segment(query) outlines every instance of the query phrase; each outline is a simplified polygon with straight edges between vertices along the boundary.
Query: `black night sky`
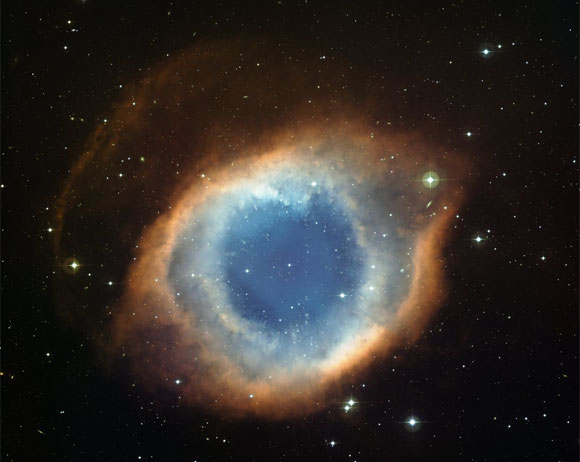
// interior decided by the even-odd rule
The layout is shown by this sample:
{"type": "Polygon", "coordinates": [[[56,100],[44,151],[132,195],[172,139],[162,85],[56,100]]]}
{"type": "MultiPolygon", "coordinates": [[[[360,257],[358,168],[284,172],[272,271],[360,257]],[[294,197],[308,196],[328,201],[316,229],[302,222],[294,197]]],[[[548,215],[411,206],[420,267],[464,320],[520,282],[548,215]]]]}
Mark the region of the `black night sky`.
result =
{"type": "MultiPolygon", "coordinates": [[[[578,3],[573,1],[341,2],[149,2],[86,0],[19,2],[2,3],[2,125],[1,129],[2,307],[2,460],[121,461],[419,461],[578,461],[578,3]],[[227,145],[241,156],[266,142],[269,133],[320,127],[343,106],[345,119],[374,130],[372,137],[413,134],[450,154],[449,178],[442,178],[440,189],[461,184],[462,198],[447,227],[440,252],[447,296],[411,342],[400,343],[359,371],[347,373],[316,410],[278,418],[232,414],[198,397],[193,405],[149,384],[162,365],[152,359],[138,370],[108,336],[142,232],[179,200],[174,173],[198,175],[210,164],[224,166],[226,157],[211,157],[227,145]],[[180,68],[204,96],[178,102],[179,109],[167,114],[152,109],[148,124],[136,124],[123,104],[141,107],[146,88],[180,68]],[[98,158],[77,177],[73,171],[98,135],[115,127],[120,150],[133,145],[135,165],[120,173],[110,157],[98,158]],[[206,71],[182,63],[200,50],[205,54],[206,71]]],[[[240,265],[258,266],[265,255],[281,266],[306,243],[316,248],[304,262],[319,273],[342,264],[347,267],[313,300],[331,305],[343,286],[355,284],[365,257],[348,258],[348,245],[329,258],[323,235],[302,231],[317,220],[334,224],[329,239],[347,239],[351,229],[323,203],[306,221],[292,224],[260,250],[260,239],[237,255],[234,242],[249,231],[241,225],[227,241],[234,273],[240,265]]],[[[229,277],[232,294],[247,290],[271,302],[281,297],[306,296],[322,277],[304,273],[290,280],[290,262],[266,293],[261,278],[246,282],[244,273],[229,277]]],[[[196,390],[202,385],[176,374],[168,383],[196,390]]],[[[259,226],[286,226],[255,208],[259,226]]],[[[180,99],[177,91],[158,86],[159,97],[180,99]]],[[[252,313],[256,300],[251,297],[240,303],[243,312],[252,313]]],[[[170,328],[151,341],[172,343],[170,328]]],[[[261,267],[249,276],[268,278],[269,267],[261,267]]]]}

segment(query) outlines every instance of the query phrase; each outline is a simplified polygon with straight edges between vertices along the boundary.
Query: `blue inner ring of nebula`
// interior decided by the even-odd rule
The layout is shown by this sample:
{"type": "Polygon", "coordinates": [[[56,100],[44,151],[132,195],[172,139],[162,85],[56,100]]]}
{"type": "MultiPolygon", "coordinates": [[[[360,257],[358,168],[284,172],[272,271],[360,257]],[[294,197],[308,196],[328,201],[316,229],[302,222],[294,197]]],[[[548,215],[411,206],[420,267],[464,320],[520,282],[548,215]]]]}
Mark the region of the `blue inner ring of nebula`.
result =
{"type": "Polygon", "coordinates": [[[272,367],[295,368],[307,361],[324,359],[364,324],[368,316],[366,311],[378,294],[369,289],[369,277],[376,277],[372,256],[368,244],[362,248],[360,232],[365,229],[355,202],[336,184],[324,181],[316,174],[318,182],[312,181],[313,173],[276,171],[268,173],[262,181],[254,179],[211,194],[186,222],[172,253],[168,277],[171,282],[175,305],[192,314],[201,336],[209,336],[214,342],[214,348],[234,359],[247,377],[269,376],[272,367]]]}
{"type": "Polygon", "coordinates": [[[324,328],[328,320],[348,311],[360,282],[363,261],[350,220],[338,204],[326,192],[316,192],[307,201],[285,203],[275,199],[253,201],[229,217],[227,229],[222,241],[221,255],[226,256],[221,261],[231,304],[238,314],[271,330],[286,333],[290,330],[303,335],[312,329],[324,328]]]}

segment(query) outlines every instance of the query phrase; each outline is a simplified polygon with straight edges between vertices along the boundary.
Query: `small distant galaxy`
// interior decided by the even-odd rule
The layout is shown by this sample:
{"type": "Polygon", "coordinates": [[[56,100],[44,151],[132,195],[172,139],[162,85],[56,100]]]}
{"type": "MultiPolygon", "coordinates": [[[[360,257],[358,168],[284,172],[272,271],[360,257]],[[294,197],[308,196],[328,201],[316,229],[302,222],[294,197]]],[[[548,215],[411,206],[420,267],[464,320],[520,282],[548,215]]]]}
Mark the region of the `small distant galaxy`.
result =
{"type": "Polygon", "coordinates": [[[251,45],[202,44],[155,69],[142,82],[129,89],[110,117],[100,123],[72,174],[60,201],[57,252],[63,262],[86,231],[98,229],[99,240],[111,247],[111,260],[128,251],[126,271],[120,271],[121,299],[101,314],[106,355],[127,359],[132,370],[152,393],[175,393],[176,381],[182,398],[227,414],[278,417],[315,412],[341,396],[343,376],[359,371],[398,345],[412,342],[446,295],[441,252],[449,231],[449,222],[465,196],[459,171],[466,165],[460,154],[447,152],[414,133],[392,133],[385,121],[367,119],[368,106],[356,107],[354,97],[335,101],[323,89],[310,99],[307,90],[339,75],[330,67],[327,74],[311,79],[298,78],[296,69],[282,60],[246,51],[251,45]],[[77,201],[101,211],[93,220],[74,211],[77,201]],[[195,109],[211,102],[221,110],[201,117],[195,109]],[[120,234],[109,222],[122,222],[120,234]],[[256,79],[256,67],[264,69],[256,79]]]}

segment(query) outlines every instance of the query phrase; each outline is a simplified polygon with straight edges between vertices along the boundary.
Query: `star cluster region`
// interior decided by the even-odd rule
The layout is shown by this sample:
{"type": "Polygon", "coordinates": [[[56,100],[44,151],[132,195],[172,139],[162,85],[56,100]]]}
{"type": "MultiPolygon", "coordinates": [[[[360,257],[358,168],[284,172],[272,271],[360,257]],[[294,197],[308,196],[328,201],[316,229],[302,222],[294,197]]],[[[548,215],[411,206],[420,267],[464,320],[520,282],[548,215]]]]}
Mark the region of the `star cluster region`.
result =
{"type": "Polygon", "coordinates": [[[2,274],[2,456],[8,460],[258,460],[576,460],[578,427],[578,272],[577,5],[479,3],[336,5],[279,2],[260,7],[171,3],[146,6],[87,0],[58,5],[3,5],[2,274]]]}

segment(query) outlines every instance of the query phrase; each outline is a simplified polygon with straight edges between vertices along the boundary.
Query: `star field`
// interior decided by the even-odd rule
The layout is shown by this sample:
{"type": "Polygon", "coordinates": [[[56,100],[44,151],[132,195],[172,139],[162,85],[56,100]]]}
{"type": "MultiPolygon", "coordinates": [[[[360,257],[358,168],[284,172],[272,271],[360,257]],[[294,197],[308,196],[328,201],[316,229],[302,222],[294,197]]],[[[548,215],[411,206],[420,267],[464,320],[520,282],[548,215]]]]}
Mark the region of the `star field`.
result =
{"type": "Polygon", "coordinates": [[[281,460],[578,460],[578,5],[529,2],[327,4],[274,2],[259,6],[224,3],[159,2],[151,5],[77,0],[58,4],[3,4],[2,172],[0,189],[2,204],[2,458],[16,460],[281,460]]]}

